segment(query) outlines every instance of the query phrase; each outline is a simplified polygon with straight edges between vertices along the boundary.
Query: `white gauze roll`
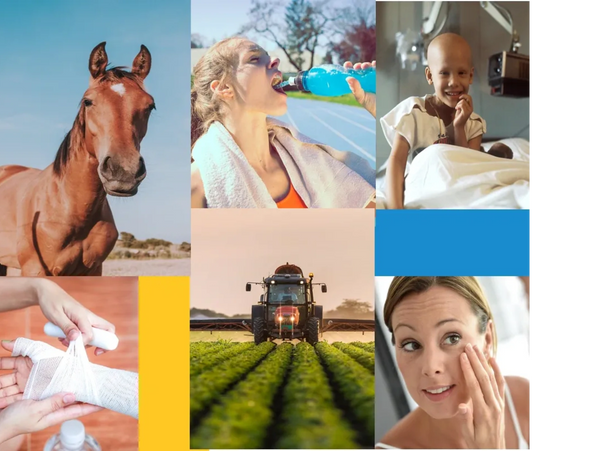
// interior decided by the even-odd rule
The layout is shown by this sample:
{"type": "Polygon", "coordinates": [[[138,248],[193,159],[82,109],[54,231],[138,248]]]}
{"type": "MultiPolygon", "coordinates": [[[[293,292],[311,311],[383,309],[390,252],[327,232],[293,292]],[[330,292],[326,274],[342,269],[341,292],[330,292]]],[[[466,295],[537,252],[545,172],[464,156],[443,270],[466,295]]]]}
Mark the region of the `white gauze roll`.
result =
{"type": "Polygon", "coordinates": [[[66,353],[45,343],[24,338],[17,338],[14,345],[12,356],[27,356],[32,360],[33,366],[25,388],[23,399],[41,400],[61,392],[73,393],[77,401],[96,405],[134,417],[138,419],[138,373],[109,368],[94,364],[89,362],[81,336],[77,340],[71,341],[66,353]]]}

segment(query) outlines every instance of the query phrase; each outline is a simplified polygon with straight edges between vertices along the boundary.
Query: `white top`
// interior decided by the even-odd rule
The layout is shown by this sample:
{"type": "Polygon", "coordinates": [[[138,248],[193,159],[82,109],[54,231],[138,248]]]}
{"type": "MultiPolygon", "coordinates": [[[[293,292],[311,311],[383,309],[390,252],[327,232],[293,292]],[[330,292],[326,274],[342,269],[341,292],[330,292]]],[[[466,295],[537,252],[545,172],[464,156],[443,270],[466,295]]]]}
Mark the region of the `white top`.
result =
{"type": "MultiPolygon", "coordinates": [[[[529,449],[529,446],[522,433],[518,419],[515,407],[509,390],[508,385],[505,385],[505,397],[515,428],[517,434],[518,442],[518,449],[529,449]]],[[[402,449],[380,442],[375,445],[375,448],[390,449],[402,449]]]]}
{"type": "MultiPolygon", "coordinates": [[[[409,144],[409,164],[419,151],[433,144],[440,143],[448,143],[448,134],[452,135],[452,125],[446,126],[439,117],[430,115],[426,109],[426,100],[428,96],[422,97],[410,97],[403,101],[380,119],[384,134],[391,147],[396,133],[402,135],[409,144]]],[[[486,122],[480,116],[473,112],[465,125],[467,140],[474,138],[486,132],[486,122]]]]}

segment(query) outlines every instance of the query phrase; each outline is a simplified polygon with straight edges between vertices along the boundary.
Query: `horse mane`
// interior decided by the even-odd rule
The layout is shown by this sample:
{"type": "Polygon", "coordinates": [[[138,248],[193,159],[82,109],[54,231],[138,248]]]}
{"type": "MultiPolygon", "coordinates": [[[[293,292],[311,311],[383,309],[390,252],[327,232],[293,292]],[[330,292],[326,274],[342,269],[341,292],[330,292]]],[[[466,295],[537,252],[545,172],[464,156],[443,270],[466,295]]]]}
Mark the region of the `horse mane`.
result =
{"type": "MultiPolygon", "coordinates": [[[[56,154],[53,165],[53,170],[56,175],[62,175],[68,161],[71,149],[79,145],[83,142],[85,131],[84,106],[82,100],[79,105],[79,111],[71,129],[65,136],[56,154]]],[[[103,83],[116,82],[124,78],[135,82],[140,88],[144,89],[143,80],[135,74],[125,70],[125,66],[118,66],[107,69],[105,73],[95,80],[96,83],[103,83]]]]}

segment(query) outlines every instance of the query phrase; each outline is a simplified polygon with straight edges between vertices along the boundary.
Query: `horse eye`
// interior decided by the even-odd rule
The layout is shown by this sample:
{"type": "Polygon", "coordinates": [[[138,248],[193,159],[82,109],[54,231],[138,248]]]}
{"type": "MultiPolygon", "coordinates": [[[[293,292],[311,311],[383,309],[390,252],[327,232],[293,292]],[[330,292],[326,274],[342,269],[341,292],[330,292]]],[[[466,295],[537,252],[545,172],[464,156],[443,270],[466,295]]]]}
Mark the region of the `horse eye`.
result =
{"type": "Polygon", "coordinates": [[[149,111],[156,110],[156,106],[155,103],[152,103],[149,107],[148,109],[149,111]]]}
{"type": "Polygon", "coordinates": [[[93,105],[93,102],[92,101],[88,99],[84,99],[83,104],[84,102],[84,106],[88,107],[93,105]]]}

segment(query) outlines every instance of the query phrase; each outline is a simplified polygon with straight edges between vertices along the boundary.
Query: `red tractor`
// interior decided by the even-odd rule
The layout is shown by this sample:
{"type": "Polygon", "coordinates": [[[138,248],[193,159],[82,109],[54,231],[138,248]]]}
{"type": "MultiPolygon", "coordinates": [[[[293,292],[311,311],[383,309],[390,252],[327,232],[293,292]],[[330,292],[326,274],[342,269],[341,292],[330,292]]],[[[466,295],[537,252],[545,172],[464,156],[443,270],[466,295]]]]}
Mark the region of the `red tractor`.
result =
{"type": "Polygon", "coordinates": [[[289,340],[295,339],[304,340],[312,344],[317,343],[323,319],[323,308],[314,301],[313,286],[320,285],[323,293],[328,292],[325,283],[313,283],[314,274],[310,273],[308,278],[304,277],[301,267],[287,263],[278,267],[272,276],[264,278],[262,282],[250,282],[246,284],[246,291],[251,291],[251,284],[260,284],[264,290],[257,305],[252,305],[252,326],[255,342],[257,344],[270,340],[278,339],[289,340]]]}

